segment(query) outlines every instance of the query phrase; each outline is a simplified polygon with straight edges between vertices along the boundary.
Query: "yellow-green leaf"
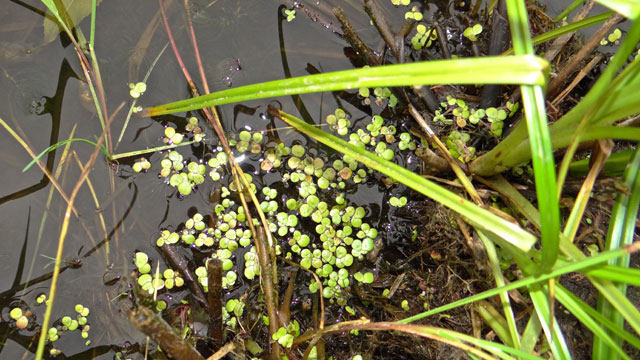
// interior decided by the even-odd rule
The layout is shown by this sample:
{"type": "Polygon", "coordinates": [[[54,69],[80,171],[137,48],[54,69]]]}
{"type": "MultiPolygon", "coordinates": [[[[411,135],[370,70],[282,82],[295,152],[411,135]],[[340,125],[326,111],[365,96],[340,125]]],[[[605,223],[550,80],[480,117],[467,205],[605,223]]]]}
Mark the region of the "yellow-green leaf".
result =
{"type": "MultiPolygon", "coordinates": [[[[71,19],[72,23],[70,26],[75,26],[91,13],[92,5],[92,0],[60,0],[64,6],[71,19]]],[[[44,18],[44,31],[43,44],[47,44],[54,40],[57,37],[61,30],[54,18],[48,16],[44,18]]],[[[62,9],[58,9],[60,17],[64,18],[64,12],[62,9]]],[[[102,0],[97,0],[97,5],[99,5],[102,0]]],[[[49,10],[48,13],[52,13],[49,10]]]]}

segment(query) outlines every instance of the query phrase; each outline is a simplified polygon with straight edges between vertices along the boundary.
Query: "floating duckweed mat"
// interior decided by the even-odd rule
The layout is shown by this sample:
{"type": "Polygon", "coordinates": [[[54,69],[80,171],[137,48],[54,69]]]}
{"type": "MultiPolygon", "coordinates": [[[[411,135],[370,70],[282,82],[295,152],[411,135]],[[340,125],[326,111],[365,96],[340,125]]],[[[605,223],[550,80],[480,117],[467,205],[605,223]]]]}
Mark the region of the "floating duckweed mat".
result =
{"type": "MultiPolygon", "coordinates": [[[[311,148],[298,143],[266,142],[268,137],[261,131],[250,132],[245,130],[230,136],[230,143],[234,148],[234,156],[245,166],[254,165],[254,175],[245,174],[260,202],[261,209],[268,216],[269,230],[277,241],[276,254],[296,263],[300,268],[313,271],[321,280],[323,298],[344,307],[350,296],[349,289],[352,282],[369,283],[374,282],[374,274],[366,268],[372,263],[365,261],[366,256],[375,250],[374,259],[382,244],[376,224],[381,220],[356,199],[357,187],[378,176],[349,156],[328,153],[321,147],[311,148]],[[263,184],[262,177],[267,174],[276,174],[278,180],[270,184],[263,184]],[[357,262],[359,271],[351,270],[357,262]]],[[[256,251],[252,241],[245,208],[239,204],[236,184],[230,181],[227,155],[218,149],[213,149],[200,159],[187,159],[177,150],[165,152],[160,162],[161,169],[158,175],[185,201],[207,181],[214,183],[212,193],[213,211],[195,213],[180,224],[174,224],[175,230],[159,229],[160,235],[155,242],[157,246],[179,245],[193,251],[192,258],[202,258],[193,270],[197,281],[206,292],[208,287],[207,262],[210,258],[222,260],[222,286],[229,294],[242,281],[255,281],[260,272],[256,251]]],[[[325,118],[326,124],[340,136],[359,147],[368,148],[387,160],[409,156],[422,145],[407,132],[398,133],[394,123],[376,115],[354,127],[349,116],[343,109],[337,109],[325,118]]],[[[138,284],[145,291],[162,295],[180,288],[184,282],[178,269],[160,267],[156,272],[147,254],[138,251],[132,258],[138,272],[138,284]]],[[[179,143],[186,139],[203,140],[202,133],[195,117],[190,117],[183,134],[172,127],[165,127],[164,143],[179,143]]],[[[234,329],[239,314],[234,304],[241,299],[229,297],[223,315],[226,324],[234,329]]],[[[141,158],[132,165],[135,172],[148,171],[151,167],[147,159],[141,158]]],[[[388,203],[392,207],[402,207],[408,203],[405,196],[391,196],[388,203]]],[[[308,277],[308,293],[320,291],[320,286],[312,277],[308,277]]],[[[158,303],[158,309],[167,308],[167,303],[158,303]]]]}

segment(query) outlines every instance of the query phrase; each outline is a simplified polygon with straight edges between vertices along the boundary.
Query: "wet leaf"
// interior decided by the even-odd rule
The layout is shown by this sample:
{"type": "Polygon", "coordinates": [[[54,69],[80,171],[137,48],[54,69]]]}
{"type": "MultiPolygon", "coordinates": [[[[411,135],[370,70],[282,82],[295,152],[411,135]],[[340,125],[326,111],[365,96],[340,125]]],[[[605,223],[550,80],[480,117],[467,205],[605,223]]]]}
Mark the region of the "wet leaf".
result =
{"type": "MultiPolygon", "coordinates": [[[[75,0],[61,0],[61,1],[70,17],[74,25],[78,25],[86,16],[90,15],[92,6],[91,1],[75,0]]],[[[51,42],[56,39],[61,30],[56,21],[53,20],[53,17],[45,17],[43,25],[44,29],[43,45],[51,42]]],[[[97,0],[97,7],[101,2],[103,0],[97,0]]],[[[60,16],[64,18],[64,17],[61,11],[60,16]]]]}

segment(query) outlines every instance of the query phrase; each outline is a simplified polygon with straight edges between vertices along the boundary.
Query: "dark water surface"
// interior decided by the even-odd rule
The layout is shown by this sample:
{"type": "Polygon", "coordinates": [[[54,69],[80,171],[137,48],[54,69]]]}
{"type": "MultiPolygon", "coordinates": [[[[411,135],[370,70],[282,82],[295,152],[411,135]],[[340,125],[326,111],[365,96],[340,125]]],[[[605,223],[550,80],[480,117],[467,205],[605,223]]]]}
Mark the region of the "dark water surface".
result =
{"type": "MultiPolygon", "coordinates": [[[[61,358],[88,359],[112,359],[118,348],[135,343],[144,343],[144,336],[131,325],[115,297],[124,290],[125,281],[105,286],[104,281],[127,275],[132,271],[131,257],[135,251],[143,251],[159,259],[154,243],[161,228],[172,228],[185,220],[190,209],[210,212],[208,194],[212,186],[209,180],[186,200],[178,199],[174,190],[157,179],[160,155],[151,156],[152,169],[146,174],[135,174],[127,163],[112,167],[99,155],[89,177],[100,205],[96,206],[87,185],[82,186],[75,203],[79,216],[72,215],[63,255],[64,260],[81,262],[81,266],[69,267],[61,273],[52,319],[74,314],[73,306],[79,302],[91,309],[89,347],[77,332],[63,335],[55,346],[63,351],[61,358]]],[[[22,168],[32,159],[22,146],[3,128],[0,133],[0,235],[0,306],[3,312],[0,327],[0,359],[32,359],[45,307],[35,305],[36,296],[49,291],[50,280],[45,278],[52,270],[66,204],[36,166],[23,173],[22,168]],[[29,306],[34,314],[29,328],[19,331],[10,325],[9,310],[22,303],[29,306]]],[[[5,1],[0,11],[0,118],[21,135],[32,150],[38,153],[50,145],[68,138],[75,126],[74,138],[95,139],[102,131],[91,101],[87,99],[86,88],[77,57],[71,45],[59,38],[43,45],[43,5],[36,1],[27,4],[5,1]]],[[[259,0],[231,1],[200,1],[194,1],[194,23],[205,70],[215,91],[284,77],[278,30],[280,2],[259,0]]],[[[158,10],[157,2],[113,0],[102,2],[98,9],[96,47],[110,115],[123,101],[127,104],[114,118],[111,127],[115,141],[122,128],[130,102],[128,84],[142,79],[152,61],[167,42],[166,30],[160,21],[139,69],[131,64],[130,57],[141,35],[158,10]]],[[[346,43],[323,24],[311,22],[302,12],[298,12],[296,21],[282,24],[288,64],[292,76],[307,75],[307,63],[325,72],[353,68],[344,52],[346,43]]],[[[147,82],[148,91],[140,100],[143,105],[159,104],[189,97],[183,76],[169,47],[160,59],[147,82]]],[[[153,120],[133,116],[121,143],[114,154],[161,145],[163,125],[183,122],[185,117],[171,116],[153,120]]],[[[231,105],[219,107],[225,129],[231,134],[244,129],[263,130],[270,124],[261,115],[272,100],[242,103],[245,108],[231,105]],[[256,109],[253,115],[245,109],[256,109]]],[[[170,23],[192,76],[198,77],[186,31],[182,3],[175,1],[168,9],[170,23]]],[[[66,193],[70,194],[81,172],[74,157],[61,164],[62,147],[42,161],[54,171],[61,166],[59,182],[66,193]]],[[[366,43],[376,44],[381,42],[357,1],[328,3],[330,8],[340,3],[366,43]]],[[[322,119],[340,105],[331,94],[303,95],[304,104],[313,118],[322,119]]],[[[83,163],[89,159],[91,146],[75,142],[71,148],[83,163]]],[[[381,203],[382,195],[374,188],[363,187],[361,196],[371,203],[381,203]]],[[[278,135],[288,143],[298,141],[311,148],[304,137],[282,129],[278,135]]],[[[284,110],[299,115],[291,97],[276,99],[284,110]]],[[[388,12],[399,20],[402,11],[381,0],[388,12]]],[[[342,101],[355,120],[367,116],[342,101]]],[[[88,37],[90,23],[86,20],[79,25],[88,37]]],[[[206,130],[210,142],[216,137],[206,130]]],[[[194,155],[203,149],[192,148],[194,155]]],[[[562,7],[553,1],[552,8],[562,7]]]]}
{"type": "MultiPolygon", "coordinates": [[[[114,299],[123,290],[124,280],[108,287],[102,282],[132,272],[131,257],[135,251],[144,251],[156,258],[160,257],[153,245],[160,228],[174,227],[185,220],[190,207],[205,213],[211,211],[208,196],[210,180],[186,200],[179,200],[174,190],[157,179],[160,155],[151,156],[152,168],[147,174],[135,174],[127,164],[112,168],[101,155],[92,169],[89,178],[100,204],[98,209],[86,185],[80,191],[75,203],[79,216],[72,216],[63,254],[65,260],[79,259],[83,265],[61,272],[52,320],[74,314],[74,304],[81,303],[92,310],[89,319],[91,345],[86,346],[78,331],[64,335],[54,344],[64,352],[60,357],[83,359],[111,359],[119,347],[144,341],[144,336],[133,327],[114,299]],[[99,214],[104,216],[108,241],[107,245],[99,214]]],[[[0,117],[19,133],[36,153],[57,142],[67,139],[75,125],[74,138],[94,139],[101,134],[100,124],[87,93],[80,65],[72,46],[59,38],[43,46],[43,4],[33,0],[33,8],[18,2],[5,2],[0,8],[0,117]]],[[[48,198],[52,188],[37,167],[20,172],[32,157],[2,128],[0,147],[1,221],[0,264],[0,304],[2,311],[0,330],[0,359],[32,358],[45,307],[36,305],[36,296],[49,292],[50,279],[26,285],[26,281],[51,274],[66,203],[55,190],[48,208],[48,198]],[[33,311],[29,328],[19,331],[10,325],[9,310],[22,302],[33,311]]],[[[284,77],[278,34],[278,1],[193,1],[195,28],[205,69],[214,91],[284,77]]],[[[162,21],[157,28],[139,70],[130,64],[130,57],[141,35],[158,10],[157,2],[103,1],[98,9],[96,47],[110,115],[122,101],[127,105],[114,118],[111,128],[116,139],[123,125],[130,101],[128,83],[140,81],[151,63],[168,40],[162,21]]],[[[307,62],[324,71],[352,68],[349,60],[342,54],[345,43],[331,31],[298,13],[296,21],[282,25],[291,76],[306,75],[307,62]]],[[[186,84],[170,47],[160,59],[148,81],[148,90],[141,100],[141,104],[152,105],[188,97],[186,84]]],[[[162,145],[160,139],[165,122],[184,121],[183,117],[164,117],[159,121],[133,117],[121,143],[114,152],[118,153],[162,145]]],[[[252,116],[241,112],[234,116],[234,105],[219,107],[225,128],[231,134],[243,129],[265,129],[268,123],[259,116],[270,100],[241,104],[257,110],[252,116]]],[[[197,76],[191,45],[186,35],[183,4],[175,1],[167,13],[188,68],[197,76]]],[[[303,97],[310,113],[318,118],[338,105],[330,95],[311,95],[303,97]]],[[[81,172],[72,157],[63,167],[58,182],[69,195],[81,172]]],[[[75,142],[71,147],[83,163],[89,159],[91,146],[75,142]]],[[[44,161],[55,169],[60,166],[61,148],[44,161]]],[[[284,109],[296,113],[291,98],[278,99],[284,109]]],[[[304,138],[289,131],[280,136],[304,142],[304,138]]],[[[90,24],[87,18],[80,26],[88,37],[90,24]]],[[[363,35],[374,36],[373,28],[361,29],[363,35]]],[[[346,12],[365,18],[346,4],[346,12]]],[[[209,140],[216,138],[208,129],[209,140]]]]}

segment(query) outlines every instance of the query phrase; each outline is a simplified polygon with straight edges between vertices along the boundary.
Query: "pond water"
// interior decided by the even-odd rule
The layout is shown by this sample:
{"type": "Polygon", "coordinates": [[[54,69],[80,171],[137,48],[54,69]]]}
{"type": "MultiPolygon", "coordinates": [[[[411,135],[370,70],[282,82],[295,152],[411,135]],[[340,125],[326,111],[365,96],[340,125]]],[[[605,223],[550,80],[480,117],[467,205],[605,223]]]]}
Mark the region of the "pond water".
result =
{"type": "MultiPolygon", "coordinates": [[[[127,289],[127,280],[134,269],[133,254],[141,250],[155,259],[162,258],[154,245],[162,229],[174,230],[196,211],[206,214],[213,212],[209,196],[214,184],[210,179],[184,199],[157,176],[164,153],[150,156],[152,167],[147,173],[134,173],[131,167],[134,157],[111,165],[100,155],[88,176],[97,199],[84,184],[74,204],[78,215],[72,215],[62,258],[70,263],[61,274],[52,319],[74,314],[77,302],[91,309],[88,346],[78,333],[64,334],[54,345],[64,352],[59,358],[86,359],[113,359],[117,351],[128,348],[134,358],[143,358],[135,344],[144,344],[145,337],[127,320],[126,307],[116,298],[127,289]]],[[[75,52],[65,37],[43,44],[43,5],[36,2],[30,5],[14,0],[0,7],[0,116],[37,154],[50,145],[71,137],[94,140],[102,131],[75,52]]],[[[0,212],[2,240],[0,247],[0,307],[3,311],[0,326],[0,359],[32,359],[45,307],[36,305],[36,297],[49,292],[50,279],[66,204],[37,166],[21,172],[31,158],[24,148],[3,128],[0,146],[1,176],[0,212]],[[32,310],[31,323],[25,330],[16,330],[7,313],[16,306],[32,310]]],[[[300,10],[292,23],[279,17],[281,2],[256,0],[239,2],[198,0],[191,3],[196,35],[205,70],[214,91],[282,78],[288,70],[291,76],[307,75],[312,67],[324,72],[353,68],[353,63],[345,54],[346,42],[332,31],[334,24],[314,23],[300,10]],[[281,55],[281,45],[285,45],[286,66],[281,55]]],[[[162,20],[152,27],[159,8],[156,2],[114,0],[102,2],[98,9],[95,46],[106,95],[108,114],[114,114],[111,129],[114,138],[122,131],[130,100],[128,83],[141,81],[153,60],[168,42],[162,20]],[[147,46],[141,40],[147,28],[152,32],[147,46]],[[141,62],[134,55],[135,50],[144,52],[141,62]],[[121,102],[127,105],[116,113],[121,102]]],[[[301,144],[315,154],[325,153],[304,137],[263,116],[269,103],[300,116],[295,99],[283,98],[218,107],[227,134],[236,134],[242,130],[263,131],[278,126],[277,139],[287,144],[301,144]]],[[[189,98],[188,88],[170,47],[158,60],[147,82],[147,91],[139,101],[146,106],[189,98]]],[[[186,120],[182,114],[151,119],[133,116],[120,143],[112,153],[123,153],[162,145],[164,126],[183,127],[186,120]]],[[[75,141],[66,162],[61,162],[63,147],[44,157],[42,163],[55,173],[64,193],[70,194],[81,173],[76,157],[83,163],[89,159],[91,146],[75,141]]],[[[386,199],[389,195],[374,181],[357,187],[350,196],[353,202],[367,207],[367,220],[381,229],[388,228],[386,199]]],[[[355,124],[372,115],[349,104],[342,96],[315,94],[301,96],[305,109],[313,119],[323,119],[340,106],[346,110],[355,124]]],[[[168,7],[168,18],[188,69],[196,78],[197,68],[185,27],[183,3],[175,2],[168,7]]],[[[365,43],[382,44],[358,1],[340,2],[365,43]]],[[[203,146],[181,147],[182,155],[195,159],[203,154],[203,146]]],[[[258,175],[258,156],[252,156],[242,165],[245,171],[258,175]]],[[[404,12],[383,1],[385,11],[400,23],[404,12]]],[[[263,184],[284,187],[278,174],[262,177],[263,184]]],[[[200,118],[209,147],[216,147],[215,136],[200,118]]],[[[79,25],[86,36],[90,33],[87,19],[79,25]]],[[[322,2],[320,8],[330,8],[339,2],[322,2]]],[[[393,195],[406,194],[403,188],[395,188],[393,195]]]]}
{"type": "MultiPolygon", "coordinates": [[[[102,283],[118,276],[126,277],[135,268],[131,260],[135,251],[144,251],[157,260],[160,256],[154,245],[160,229],[173,228],[184,222],[190,209],[197,209],[205,214],[211,211],[209,200],[210,180],[185,200],[178,198],[175,190],[158,179],[160,154],[149,157],[153,165],[147,174],[135,174],[126,160],[116,166],[107,164],[100,156],[89,175],[99,206],[95,203],[88,187],[83,187],[74,203],[79,216],[72,215],[62,259],[81,262],[81,266],[67,268],[61,273],[52,321],[73,313],[76,302],[90,308],[90,345],[86,347],[79,333],[64,335],[55,343],[66,358],[112,358],[119,347],[144,341],[144,337],[131,324],[115,299],[124,289],[124,281],[108,286],[102,283]]],[[[75,127],[73,138],[95,139],[102,132],[73,47],[59,37],[43,45],[43,5],[37,3],[34,8],[19,2],[11,2],[0,8],[0,44],[2,48],[0,89],[0,117],[19,133],[34,152],[68,138],[75,127]]],[[[0,270],[5,274],[0,280],[2,311],[0,359],[32,358],[35,347],[35,336],[43,317],[44,306],[36,306],[35,297],[48,291],[50,280],[38,278],[51,273],[66,203],[43,176],[37,166],[23,173],[21,169],[31,160],[29,154],[3,129],[0,159],[2,166],[2,237],[0,270]],[[21,304],[34,312],[30,327],[20,332],[10,325],[8,310],[21,304]]],[[[281,78],[283,71],[278,34],[279,3],[260,1],[231,2],[227,1],[193,1],[194,24],[205,69],[214,90],[281,78]]],[[[146,50],[137,43],[159,10],[156,2],[105,1],[99,6],[95,44],[107,98],[108,113],[112,113],[123,102],[130,103],[128,84],[141,80],[155,57],[166,44],[167,38],[162,22],[156,27],[146,50]],[[135,49],[145,52],[139,64],[132,56],[135,49]]],[[[324,72],[345,69],[353,66],[343,54],[344,42],[329,29],[309,21],[302,13],[297,21],[282,24],[290,76],[306,75],[307,62],[324,72]]],[[[141,101],[148,106],[189,97],[187,87],[170,48],[161,57],[147,81],[148,89],[141,101]]],[[[184,118],[168,116],[156,119],[133,117],[115,154],[162,145],[163,126],[184,123],[184,118]]],[[[261,116],[270,100],[219,107],[219,111],[228,134],[244,130],[264,130],[271,124],[261,116]]],[[[188,69],[197,74],[191,46],[185,33],[184,9],[174,2],[167,10],[188,69]]],[[[336,108],[336,101],[329,95],[312,95],[302,97],[311,116],[321,118],[336,108]]],[[[62,165],[59,184],[69,195],[81,172],[74,157],[62,165]]],[[[83,163],[89,159],[90,145],[74,142],[72,149],[83,163]]],[[[42,161],[54,171],[58,168],[63,151],[59,148],[42,161]]],[[[306,144],[307,140],[287,129],[278,132],[283,141],[306,144]]],[[[126,109],[116,114],[110,128],[118,134],[125,122],[126,109]]],[[[295,106],[291,98],[277,99],[281,107],[294,112],[295,106]]],[[[181,152],[192,157],[203,149],[186,147],[181,152]]],[[[362,12],[347,5],[346,10],[351,16],[362,12]]],[[[89,25],[86,19],[80,26],[88,37],[89,25]]],[[[210,143],[216,136],[209,130],[205,130],[210,143]]],[[[362,35],[375,35],[372,28],[362,35]]],[[[355,23],[361,29],[367,25],[355,23]]]]}

